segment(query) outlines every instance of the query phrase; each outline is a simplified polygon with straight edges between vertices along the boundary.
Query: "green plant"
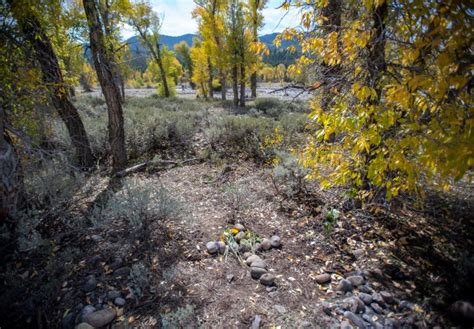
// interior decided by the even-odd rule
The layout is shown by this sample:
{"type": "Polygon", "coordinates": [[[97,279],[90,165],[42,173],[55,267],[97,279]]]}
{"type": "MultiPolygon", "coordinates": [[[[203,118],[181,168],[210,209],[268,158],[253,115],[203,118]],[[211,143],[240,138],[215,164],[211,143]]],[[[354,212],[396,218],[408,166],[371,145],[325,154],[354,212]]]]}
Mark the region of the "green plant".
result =
{"type": "Polygon", "coordinates": [[[182,328],[193,328],[197,327],[195,324],[195,316],[194,314],[195,310],[193,305],[188,304],[183,307],[179,307],[173,312],[166,313],[161,315],[161,324],[163,329],[182,328]]]}

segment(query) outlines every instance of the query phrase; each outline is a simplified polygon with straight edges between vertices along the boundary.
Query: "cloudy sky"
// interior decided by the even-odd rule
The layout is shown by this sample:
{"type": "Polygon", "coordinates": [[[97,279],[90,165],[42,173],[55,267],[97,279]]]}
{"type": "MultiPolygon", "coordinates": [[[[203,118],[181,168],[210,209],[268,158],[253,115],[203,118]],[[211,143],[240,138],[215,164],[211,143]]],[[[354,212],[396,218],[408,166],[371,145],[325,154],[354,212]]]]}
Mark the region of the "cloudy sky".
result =
{"type": "MultiPolygon", "coordinates": [[[[188,33],[195,33],[197,29],[197,22],[191,18],[191,13],[195,6],[194,1],[192,0],[151,0],[150,2],[157,13],[158,12],[164,19],[161,34],[176,36],[188,33]]],[[[295,15],[289,14],[285,15],[285,11],[281,9],[276,9],[282,2],[282,0],[269,0],[265,10],[263,12],[265,19],[265,24],[260,33],[265,34],[282,31],[286,26],[293,26],[297,23],[295,15]]],[[[123,35],[128,38],[133,35],[133,32],[125,28],[123,35]]]]}

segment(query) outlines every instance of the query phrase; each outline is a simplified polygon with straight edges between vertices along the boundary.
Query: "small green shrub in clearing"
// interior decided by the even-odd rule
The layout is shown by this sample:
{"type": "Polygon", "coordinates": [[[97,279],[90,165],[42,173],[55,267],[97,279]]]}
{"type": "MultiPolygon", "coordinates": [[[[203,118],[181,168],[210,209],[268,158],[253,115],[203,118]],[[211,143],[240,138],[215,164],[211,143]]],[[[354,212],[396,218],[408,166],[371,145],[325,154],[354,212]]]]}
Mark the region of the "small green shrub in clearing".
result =
{"type": "Polygon", "coordinates": [[[266,116],[277,119],[278,118],[285,114],[293,112],[298,113],[309,113],[310,111],[308,105],[299,101],[293,101],[291,102],[276,98],[259,98],[255,100],[255,108],[266,116]]]}
{"type": "Polygon", "coordinates": [[[91,214],[90,219],[94,226],[106,226],[114,219],[122,219],[127,220],[131,231],[140,231],[149,219],[162,221],[177,218],[181,209],[180,205],[171,197],[169,193],[164,187],[153,184],[146,180],[141,180],[130,178],[124,180],[122,189],[115,193],[111,192],[105,205],[101,206],[97,206],[91,214]]]}
{"type": "Polygon", "coordinates": [[[278,191],[281,194],[287,198],[291,199],[306,192],[307,190],[305,177],[309,174],[309,170],[300,165],[298,157],[286,152],[277,151],[276,164],[272,170],[272,176],[275,187],[278,191]]]}
{"type": "Polygon", "coordinates": [[[275,122],[267,118],[257,118],[244,115],[240,116],[231,115],[215,119],[214,123],[205,132],[212,149],[228,156],[234,156],[237,154],[243,154],[250,158],[260,161],[266,160],[268,156],[262,146],[262,142],[273,133],[275,122]]]}

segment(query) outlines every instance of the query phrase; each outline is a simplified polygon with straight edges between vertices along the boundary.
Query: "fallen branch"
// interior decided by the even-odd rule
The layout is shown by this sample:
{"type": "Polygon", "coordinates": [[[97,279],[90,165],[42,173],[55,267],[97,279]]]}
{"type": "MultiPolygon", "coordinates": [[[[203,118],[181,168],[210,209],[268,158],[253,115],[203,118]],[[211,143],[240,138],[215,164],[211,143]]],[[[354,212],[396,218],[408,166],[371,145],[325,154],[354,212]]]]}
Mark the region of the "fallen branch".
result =
{"type": "Polygon", "coordinates": [[[179,166],[181,166],[187,163],[197,161],[202,161],[202,158],[190,158],[192,159],[187,159],[182,161],[168,160],[148,160],[144,162],[125,169],[116,173],[115,176],[121,178],[133,173],[139,172],[144,170],[150,165],[157,166],[164,165],[170,167],[168,168],[173,168],[179,166]]]}

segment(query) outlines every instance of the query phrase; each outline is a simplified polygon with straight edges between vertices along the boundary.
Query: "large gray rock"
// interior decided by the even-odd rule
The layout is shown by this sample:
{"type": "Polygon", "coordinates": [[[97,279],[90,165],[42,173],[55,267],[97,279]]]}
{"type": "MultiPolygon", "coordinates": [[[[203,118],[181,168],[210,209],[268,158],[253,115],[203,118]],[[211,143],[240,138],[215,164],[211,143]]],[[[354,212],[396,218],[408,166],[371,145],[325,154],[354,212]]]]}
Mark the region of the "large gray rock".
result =
{"type": "Polygon", "coordinates": [[[80,317],[81,321],[85,321],[84,320],[87,315],[92,313],[96,311],[96,308],[92,305],[87,305],[81,310],[80,317]]]}
{"type": "Polygon", "coordinates": [[[337,287],[337,290],[344,292],[348,292],[352,291],[353,287],[352,288],[352,284],[349,280],[345,279],[342,279],[339,283],[337,287]]]}
{"type": "Polygon", "coordinates": [[[268,238],[264,238],[260,244],[262,249],[266,251],[271,249],[272,245],[270,240],[268,238]]]}
{"type": "Polygon", "coordinates": [[[359,275],[353,275],[355,276],[351,276],[347,277],[347,281],[348,280],[351,282],[352,286],[359,286],[363,285],[365,281],[363,277],[359,275]]]}
{"type": "Polygon", "coordinates": [[[208,252],[210,254],[215,254],[219,251],[219,247],[217,243],[215,241],[211,241],[206,244],[207,253],[208,252]]]}
{"type": "Polygon", "coordinates": [[[244,239],[245,235],[245,232],[241,232],[243,231],[240,232],[235,235],[235,239],[238,243],[239,242],[243,239],[244,239]]]}
{"type": "Polygon", "coordinates": [[[455,317],[462,321],[469,323],[474,323],[474,306],[471,302],[463,301],[459,300],[452,304],[449,309],[450,313],[455,317]]]}
{"type": "Polygon", "coordinates": [[[243,225],[239,223],[235,225],[236,226],[233,226],[241,232],[246,230],[245,229],[244,225],[243,225]]]}
{"type": "Polygon", "coordinates": [[[261,259],[256,259],[258,260],[253,261],[250,266],[253,267],[258,267],[266,269],[267,266],[265,262],[261,259]]]}
{"type": "Polygon", "coordinates": [[[344,317],[348,319],[351,323],[360,329],[366,329],[367,327],[362,319],[355,314],[351,312],[347,311],[348,312],[344,312],[344,317]]]}
{"type": "Polygon", "coordinates": [[[97,286],[97,282],[96,278],[92,275],[91,275],[89,276],[88,276],[85,282],[82,287],[82,290],[87,293],[93,291],[97,286]]]}
{"type": "Polygon", "coordinates": [[[81,323],[74,328],[76,329],[93,329],[95,328],[87,323],[83,322],[84,323],[81,323]]]}
{"type": "Polygon", "coordinates": [[[315,277],[315,281],[319,284],[323,284],[328,283],[331,281],[331,276],[329,274],[325,273],[321,274],[320,274],[315,277]]]}
{"type": "Polygon", "coordinates": [[[359,297],[366,305],[370,305],[372,303],[373,299],[371,295],[366,293],[361,293],[360,292],[359,297]]]}
{"type": "Polygon", "coordinates": [[[260,278],[260,282],[262,285],[269,286],[273,285],[275,281],[275,277],[274,275],[269,273],[264,273],[260,278]]]}
{"type": "Polygon", "coordinates": [[[257,255],[252,255],[246,259],[246,264],[250,266],[254,261],[259,260],[263,260],[257,255]]]}
{"type": "Polygon", "coordinates": [[[277,248],[281,246],[281,240],[279,236],[277,235],[275,235],[270,238],[271,245],[273,248],[277,248]]]}
{"type": "Polygon", "coordinates": [[[114,320],[116,316],[116,311],[112,309],[107,308],[88,314],[83,321],[95,327],[101,327],[105,326],[114,320]]]}
{"type": "Polygon", "coordinates": [[[267,270],[263,269],[265,268],[255,267],[251,267],[250,273],[252,278],[256,279],[260,279],[261,276],[267,273],[267,270]]]}
{"type": "Polygon", "coordinates": [[[381,291],[380,294],[382,297],[385,303],[390,304],[391,304],[395,303],[395,299],[393,295],[390,292],[386,291],[381,291]]]}

